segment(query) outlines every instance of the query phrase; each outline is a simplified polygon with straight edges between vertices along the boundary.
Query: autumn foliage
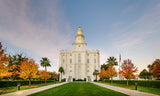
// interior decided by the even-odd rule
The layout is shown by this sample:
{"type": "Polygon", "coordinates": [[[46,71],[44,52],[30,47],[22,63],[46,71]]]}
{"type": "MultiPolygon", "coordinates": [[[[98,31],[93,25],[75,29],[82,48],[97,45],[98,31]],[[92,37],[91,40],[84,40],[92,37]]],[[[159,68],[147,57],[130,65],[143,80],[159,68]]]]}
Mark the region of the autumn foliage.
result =
{"type": "Polygon", "coordinates": [[[127,80],[127,87],[128,85],[128,79],[135,78],[134,72],[135,73],[138,71],[136,65],[135,67],[131,60],[127,59],[129,60],[124,60],[121,66],[121,70],[119,70],[119,72],[120,76],[126,78],[127,80]]]}
{"type": "Polygon", "coordinates": [[[153,76],[158,77],[159,79],[160,75],[160,59],[158,59],[154,61],[155,65],[153,72],[153,76]]]}
{"type": "Polygon", "coordinates": [[[108,77],[106,76],[106,72],[104,68],[102,68],[99,74],[99,77],[103,79],[104,81],[104,78],[108,77]]]}
{"type": "Polygon", "coordinates": [[[106,71],[106,76],[107,78],[111,78],[111,84],[112,82],[112,78],[113,76],[117,76],[117,73],[113,65],[110,65],[106,71]]]}
{"type": "Polygon", "coordinates": [[[20,73],[19,73],[21,78],[25,79],[26,80],[31,80],[32,78],[36,78],[39,76],[37,74],[39,70],[38,71],[38,66],[35,62],[35,61],[31,59],[32,60],[26,59],[28,60],[24,60],[20,66],[19,64],[20,69],[20,73]]]}
{"type": "Polygon", "coordinates": [[[13,66],[15,65],[8,67],[9,58],[8,58],[6,53],[5,55],[5,51],[6,50],[2,49],[1,41],[0,43],[0,78],[7,77],[8,77],[12,75],[12,72],[9,71],[16,66],[13,66]]]}
{"type": "Polygon", "coordinates": [[[40,78],[42,79],[46,79],[44,78],[49,79],[51,77],[49,73],[44,71],[41,73],[40,74],[40,78]]]}

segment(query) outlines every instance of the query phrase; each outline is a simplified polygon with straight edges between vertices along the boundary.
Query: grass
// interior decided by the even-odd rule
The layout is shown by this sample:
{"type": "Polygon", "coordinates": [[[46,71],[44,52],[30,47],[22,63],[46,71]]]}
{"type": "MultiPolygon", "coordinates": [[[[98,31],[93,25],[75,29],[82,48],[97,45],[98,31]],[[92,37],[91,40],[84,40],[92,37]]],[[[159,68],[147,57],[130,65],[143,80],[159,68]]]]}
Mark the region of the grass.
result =
{"type": "MultiPolygon", "coordinates": [[[[18,91],[18,88],[17,87],[6,87],[6,88],[0,88],[0,96],[1,94],[11,93],[12,92],[18,91]]],[[[37,88],[37,87],[47,86],[47,85],[52,85],[52,84],[55,84],[55,83],[47,83],[47,84],[36,84],[36,85],[31,85],[31,87],[28,86],[22,86],[20,87],[20,90],[26,90],[26,89],[37,88]]],[[[59,82],[58,82],[59,83],[59,82]]],[[[57,84],[57,83],[56,83],[57,84]]]]}
{"type": "MultiPolygon", "coordinates": [[[[160,89],[156,88],[145,87],[139,86],[138,87],[138,91],[143,92],[152,93],[153,94],[160,95],[160,89]]],[[[126,86],[126,84],[118,84],[113,82],[111,85],[111,83],[107,83],[105,82],[104,84],[115,86],[124,88],[128,89],[135,90],[135,86],[132,85],[126,86]]],[[[100,82],[98,83],[102,83],[104,82],[100,82]]]]}
{"type": "Polygon", "coordinates": [[[105,88],[99,86],[91,83],[86,83],[76,82],[78,83],[74,82],[76,83],[69,83],[56,87],[46,90],[36,93],[29,95],[30,96],[127,96],[127,95],[105,88]]]}

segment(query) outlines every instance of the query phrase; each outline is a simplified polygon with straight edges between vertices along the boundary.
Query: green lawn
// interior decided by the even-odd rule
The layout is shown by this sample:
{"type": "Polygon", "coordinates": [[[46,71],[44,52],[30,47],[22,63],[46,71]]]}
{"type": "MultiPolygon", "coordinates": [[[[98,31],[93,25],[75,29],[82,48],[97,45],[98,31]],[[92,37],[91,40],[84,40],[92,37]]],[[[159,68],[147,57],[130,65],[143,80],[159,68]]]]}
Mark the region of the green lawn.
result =
{"type": "MultiPolygon", "coordinates": [[[[160,89],[156,88],[145,87],[139,86],[138,87],[138,91],[150,93],[160,95],[160,89]]],[[[128,89],[135,90],[135,86],[131,85],[130,84],[127,88],[126,84],[119,84],[115,83],[111,84],[112,83],[107,83],[105,82],[104,84],[115,86],[116,86],[128,89]]],[[[104,82],[100,82],[98,83],[102,83],[104,82]]]]}
{"type": "Polygon", "coordinates": [[[30,96],[128,96],[122,93],[117,92],[109,89],[104,88],[94,84],[90,83],[80,83],[76,82],[78,83],[69,83],[53,88],[43,91],[29,95],[30,96]]]}
{"type": "MultiPolygon", "coordinates": [[[[0,95],[3,94],[14,92],[19,90],[18,89],[17,87],[8,87],[6,88],[0,88],[0,95]]],[[[45,84],[41,84],[31,85],[31,87],[27,86],[21,86],[20,89],[23,90],[34,88],[41,87],[41,86],[45,86],[55,84],[55,83],[49,83],[45,84]]],[[[57,85],[59,82],[56,83],[57,85]]]]}

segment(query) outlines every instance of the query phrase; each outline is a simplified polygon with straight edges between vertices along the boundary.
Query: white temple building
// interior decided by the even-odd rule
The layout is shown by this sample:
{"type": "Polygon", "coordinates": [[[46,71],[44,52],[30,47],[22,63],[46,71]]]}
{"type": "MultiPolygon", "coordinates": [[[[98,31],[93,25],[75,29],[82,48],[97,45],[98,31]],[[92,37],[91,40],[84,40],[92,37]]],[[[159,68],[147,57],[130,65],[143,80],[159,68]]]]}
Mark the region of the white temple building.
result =
{"type": "Polygon", "coordinates": [[[83,81],[85,77],[86,79],[86,81],[91,81],[95,80],[95,75],[94,77],[93,73],[95,70],[99,70],[100,73],[100,57],[99,50],[87,50],[87,44],[88,43],[84,42],[84,38],[85,38],[83,34],[82,34],[83,32],[81,28],[79,27],[77,31],[77,35],[75,37],[75,42],[71,45],[73,45],[73,50],[61,50],[60,52],[59,63],[59,67],[63,67],[64,71],[64,74],[62,75],[62,79],[65,78],[67,82],[72,82],[73,78],[78,79],[82,79],[83,81]]]}

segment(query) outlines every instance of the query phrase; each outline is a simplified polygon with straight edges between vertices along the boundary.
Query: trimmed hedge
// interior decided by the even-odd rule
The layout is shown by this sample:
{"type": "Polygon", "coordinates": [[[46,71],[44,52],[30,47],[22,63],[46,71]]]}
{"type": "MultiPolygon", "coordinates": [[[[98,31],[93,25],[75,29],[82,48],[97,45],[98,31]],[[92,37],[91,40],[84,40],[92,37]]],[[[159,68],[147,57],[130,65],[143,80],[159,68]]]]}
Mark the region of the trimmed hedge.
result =
{"type": "MultiPolygon", "coordinates": [[[[29,81],[25,80],[26,81],[0,81],[0,88],[7,87],[17,86],[18,83],[20,83],[22,87],[24,85],[29,85],[29,81]]],[[[41,84],[46,82],[43,80],[37,80],[35,81],[31,81],[31,84],[41,84]]],[[[54,80],[47,80],[47,84],[48,83],[54,82],[54,80]]]]}
{"type": "MultiPolygon", "coordinates": [[[[130,85],[135,85],[135,83],[138,83],[138,86],[149,87],[156,88],[160,88],[160,80],[129,80],[128,83],[130,85]]],[[[127,80],[113,80],[113,83],[122,84],[126,84],[127,82],[127,80]]],[[[112,81],[110,80],[106,80],[104,81],[109,83],[112,81]]]]}

